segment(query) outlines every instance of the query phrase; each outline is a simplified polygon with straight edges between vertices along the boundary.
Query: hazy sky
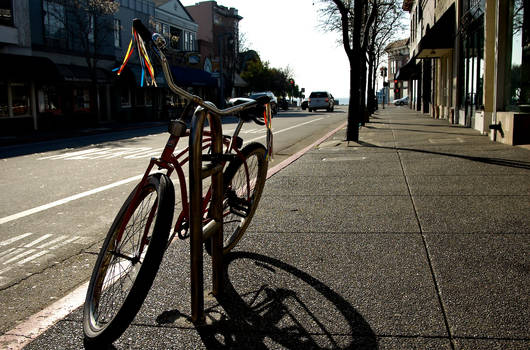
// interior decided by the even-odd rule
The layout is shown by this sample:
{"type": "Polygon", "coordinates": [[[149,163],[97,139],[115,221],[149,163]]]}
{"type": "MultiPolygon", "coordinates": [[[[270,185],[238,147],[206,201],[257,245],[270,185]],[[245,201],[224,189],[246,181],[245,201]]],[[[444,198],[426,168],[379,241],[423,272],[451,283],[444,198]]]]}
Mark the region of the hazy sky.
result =
{"type": "MultiPolygon", "coordinates": [[[[339,33],[325,33],[319,27],[318,0],[269,0],[265,1],[251,0],[218,0],[217,4],[238,9],[239,13],[243,18],[240,22],[240,31],[245,33],[248,48],[258,52],[262,61],[268,61],[272,67],[283,68],[289,66],[294,75],[295,82],[302,88],[306,88],[306,97],[311,91],[326,90],[333,94],[335,98],[349,97],[349,66],[347,57],[342,46],[337,43],[339,33]]],[[[194,0],[180,0],[184,6],[192,5],[200,1],[194,0]]]]}

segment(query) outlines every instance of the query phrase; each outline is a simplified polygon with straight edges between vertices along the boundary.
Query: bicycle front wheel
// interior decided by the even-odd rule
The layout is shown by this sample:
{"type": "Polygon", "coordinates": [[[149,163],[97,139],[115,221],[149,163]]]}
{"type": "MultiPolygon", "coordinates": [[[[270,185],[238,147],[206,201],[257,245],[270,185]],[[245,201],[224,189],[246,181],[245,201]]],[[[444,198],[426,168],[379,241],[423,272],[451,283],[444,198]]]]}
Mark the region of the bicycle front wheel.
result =
{"type": "Polygon", "coordinates": [[[230,162],[225,171],[223,179],[224,183],[223,222],[223,253],[226,254],[238,243],[250,223],[259,202],[265,183],[267,175],[268,163],[266,156],[266,148],[260,143],[252,142],[244,147],[241,152],[246,161],[238,158],[230,162]]]}
{"type": "Polygon", "coordinates": [[[150,175],[142,188],[133,190],[117,215],[108,233],[97,259],[88,288],[84,308],[83,326],[85,337],[85,341],[88,345],[103,344],[110,344],[122,334],[137,314],[154,280],[163,256],[171,227],[174,205],[174,190],[171,181],[165,174],[150,175]]]}

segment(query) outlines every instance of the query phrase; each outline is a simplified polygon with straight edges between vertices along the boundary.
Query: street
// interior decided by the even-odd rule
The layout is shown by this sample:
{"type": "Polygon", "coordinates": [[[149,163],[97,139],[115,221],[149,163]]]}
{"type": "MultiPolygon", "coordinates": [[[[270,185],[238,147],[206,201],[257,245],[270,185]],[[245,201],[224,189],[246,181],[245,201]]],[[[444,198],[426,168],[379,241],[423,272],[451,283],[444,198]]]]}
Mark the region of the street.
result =
{"type": "MultiPolygon", "coordinates": [[[[88,280],[99,247],[117,211],[145,170],[149,159],[160,155],[168,136],[164,126],[146,129],[104,134],[11,147],[0,149],[2,163],[0,189],[4,197],[0,209],[0,318],[0,332],[5,333],[18,322],[33,314],[88,280]]],[[[332,113],[310,113],[293,110],[279,113],[273,120],[275,157],[269,168],[318,139],[345,121],[345,108],[341,107],[332,113]]],[[[240,135],[247,142],[254,141],[265,142],[265,128],[252,123],[247,123],[240,135]]],[[[228,122],[223,124],[223,132],[230,135],[236,124],[228,122]]],[[[183,149],[189,141],[183,138],[176,149],[183,149]]]]}

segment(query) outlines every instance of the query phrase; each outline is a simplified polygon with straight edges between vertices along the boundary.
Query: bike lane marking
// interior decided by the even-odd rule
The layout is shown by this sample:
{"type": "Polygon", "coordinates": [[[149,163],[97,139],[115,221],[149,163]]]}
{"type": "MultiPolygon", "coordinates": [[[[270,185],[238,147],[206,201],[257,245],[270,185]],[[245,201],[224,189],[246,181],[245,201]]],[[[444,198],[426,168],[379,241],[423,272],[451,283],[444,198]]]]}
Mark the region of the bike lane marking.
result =
{"type": "MultiPolygon", "coordinates": [[[[69,202],[98,193],[109,189],[141,179],[143,175],[138,175],[117,182],[80,193],[46,204],[30,209],[8,216],[0,219],[0,225],[14,220],[46,210],[69,202]]],[[[4,242],[0,242],[2,246],[4,242]]]]}
{"type": "MultiPolygon", "coordinates": [[[[141,179],[144,174],[135,176],[113,183],[77,194],[43,205],[17,213],[6,217],[0,218],[0,225],[15,220],[52,208],[63,204],[107,190],[125,184],[141,179]]],[[[280,130],[274,131],[274,135],[315,122],[325,118],[321,117],[280,130]]],[[[246,142],[253,142],[267,136],[263,135],[249,140],[246,142]]],[[[50,158],[55,156],[53,156],[43,158],[50,158]]],[[[95,152],[93,148],[91,152],[95,152]]],[[[2,245],[1,241],[0,245],[2,245]]]]}

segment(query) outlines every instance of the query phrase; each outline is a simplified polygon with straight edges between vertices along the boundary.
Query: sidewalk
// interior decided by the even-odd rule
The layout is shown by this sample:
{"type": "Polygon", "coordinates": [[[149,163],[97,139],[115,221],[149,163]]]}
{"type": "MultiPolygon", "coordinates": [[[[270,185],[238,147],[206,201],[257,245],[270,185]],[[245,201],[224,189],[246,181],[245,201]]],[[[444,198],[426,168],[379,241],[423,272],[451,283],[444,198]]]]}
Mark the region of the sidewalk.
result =
{"type": "MultiPolygon", "coordinates": [[[[361,131],[359,144],[344,142],[344,129],[269,179],[256,216],[244,238],[226,260],[227,283],[223,297],[206,299],[208,325],[197,328],[190,323],[189,260],[189,242],[178,242],[170,247],[156,281],[136,320],[114,345],[116,349],[264,348],[443,349],[530,349],[530,235],[530,151],[493,142],[469,129],[447,125],[445,121],[418,115],[404,107],[381,109],[361,131]]],[[[29,349],[82,348],[82,311],[78,309],[25,348],[29,349]]],[[[205,258],[205,273],[209,276],[210,262],[205,258]]]]}

